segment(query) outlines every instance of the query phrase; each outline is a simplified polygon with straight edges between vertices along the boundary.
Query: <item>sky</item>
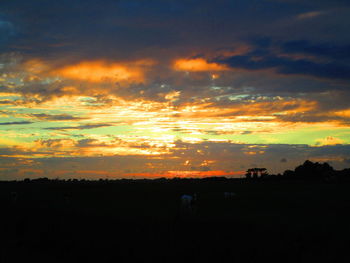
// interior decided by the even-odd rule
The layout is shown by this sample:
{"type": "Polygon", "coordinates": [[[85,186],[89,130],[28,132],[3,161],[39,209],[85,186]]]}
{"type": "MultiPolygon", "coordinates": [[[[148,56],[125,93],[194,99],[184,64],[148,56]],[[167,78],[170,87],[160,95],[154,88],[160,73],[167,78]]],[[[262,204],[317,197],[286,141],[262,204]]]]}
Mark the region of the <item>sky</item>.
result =
{"type": "Polygon", "coordinates": [[[91,179],[110,178],[204,177],[211,176],[240,177],[250,167],[266,167],[271,174],[293,168],[306,160],[330,163],[336,169],[350,167],[350,2],[346,0],[200,0],[67,0],[55,1],[33,0],[2,0],[0,4],[0,180],[18,180],[37,177],[91,179]]]}

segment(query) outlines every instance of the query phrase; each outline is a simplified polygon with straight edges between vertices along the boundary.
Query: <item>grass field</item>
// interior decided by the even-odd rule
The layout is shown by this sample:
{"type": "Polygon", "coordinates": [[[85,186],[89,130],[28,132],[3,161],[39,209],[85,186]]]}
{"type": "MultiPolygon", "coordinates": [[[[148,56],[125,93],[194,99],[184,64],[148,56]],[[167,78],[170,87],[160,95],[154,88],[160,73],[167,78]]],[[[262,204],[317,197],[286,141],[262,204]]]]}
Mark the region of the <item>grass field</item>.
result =
{"type": "Polygon", "coordinates": [[[264,260],[283,262],[350,262],[350,257],[347,252],[350,244],[350,226],[349,222],[350,198],[349,183],[340,184],[265,181],[249,182],[242,180],[141,180],[135,181],[121,180],[122,181],[74,182],[55,181],[29,182],[0,182],[1,228],[1,262],[13,262],[33,258],[38,261],[57,262],[75,262],[79,260],[99,262],[119,262],[144,261],[181,262],[189,260],[196,262],[257,262],[264,260]],[[180,196],[187,193],[197,193],[198,197],[193,213],[184,212],[181,208],[180,196]],[[225,199],[223,195],[225,191],[237,193],[234,198],[225,199]]]}

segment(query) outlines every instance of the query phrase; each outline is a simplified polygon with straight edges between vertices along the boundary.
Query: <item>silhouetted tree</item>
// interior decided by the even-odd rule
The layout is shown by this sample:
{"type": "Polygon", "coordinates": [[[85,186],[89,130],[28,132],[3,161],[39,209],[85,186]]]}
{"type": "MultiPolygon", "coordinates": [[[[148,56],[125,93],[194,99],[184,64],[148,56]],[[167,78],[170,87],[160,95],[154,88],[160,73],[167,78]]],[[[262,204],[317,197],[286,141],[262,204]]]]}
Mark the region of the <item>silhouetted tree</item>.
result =
{"type": "Polygon", "coordinates": [[[267,177],[268,175],[267,169],[265,168],[260,168],[260,177],[263,178],[267,177]]]}
{"type": "Polygon", "coordinates": [[[245,175],[247,179],[251,179],[252,177],[252,169],[249,169],[247,170],[245,175]]]}
{"type": "Polygon", "coordinates": [[[325,179],[333,175],[334,173],[334,169],[327,163],[322,163],[314,162],[307,160],[303,163],[303,164],[296,167],[294,171],[295,172],[288,170],[284,172],[284,176],[292,178],[302,179],[313,180],[325,179]]]}
{"type": "Polygon", "coordinates": [[[263,178],[267,176],[268,175],[267,170],[266,168],[251,168],[247,170],[246,174],[245,175],[247,179],[252,178],[256,179],[260,177],[261,178],[263,178]]]}
{"type": "Polygon", "coordinates": [[[253,178],[256,179],[258,178],[259,168],[253,168],[253,178]]]}

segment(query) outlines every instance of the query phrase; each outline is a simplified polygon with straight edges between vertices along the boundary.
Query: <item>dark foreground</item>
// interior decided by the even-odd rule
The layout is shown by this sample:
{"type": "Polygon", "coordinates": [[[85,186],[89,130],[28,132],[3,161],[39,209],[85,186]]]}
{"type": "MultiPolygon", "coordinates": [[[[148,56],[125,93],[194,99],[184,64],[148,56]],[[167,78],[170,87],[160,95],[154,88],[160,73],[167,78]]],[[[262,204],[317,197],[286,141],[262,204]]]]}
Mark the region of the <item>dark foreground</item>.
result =
{"type": "Polygon", "coordinates": [[[0,256],[1,262],[27,262],[32,258],[37,262],[155,262],[260,262],[264,260],[279,262],[350,262],[350,217],[347,213],[350,209],[350,183],[341,184],[301,182],[249,182],[237,180],[158,180],[151,181],[65,182],[60,181],[0,182],[1,225],[0,256]],[[185,193],[198,193],[198,201],[192,214],[181,211],[180,196],[185,193]],[[222,193],[226,191],[234,192],[238,195],[231,199],[225,199],[222,193]]]}

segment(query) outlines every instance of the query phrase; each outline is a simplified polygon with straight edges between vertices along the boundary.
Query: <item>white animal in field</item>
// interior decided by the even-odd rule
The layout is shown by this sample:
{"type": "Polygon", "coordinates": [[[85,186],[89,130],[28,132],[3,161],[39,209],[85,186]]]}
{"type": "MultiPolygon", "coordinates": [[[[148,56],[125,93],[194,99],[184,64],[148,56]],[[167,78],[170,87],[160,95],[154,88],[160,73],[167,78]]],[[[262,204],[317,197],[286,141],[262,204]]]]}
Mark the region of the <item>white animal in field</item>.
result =
{"type": "Polygon", "coordinates": [[[236,193],[232,192],[224,192],[224,198],[226,199],[230,199],[235,197],[236,195],[236,193]]]}
{"type": "Polygon", "coordinates": [[[190,195],[185,194],[181,196],[181,203],[182,209],[184,209],[186,211],[192,212],[194,208],[195,201],[197,200],[197,196],[196,194],[190,195]]]}

